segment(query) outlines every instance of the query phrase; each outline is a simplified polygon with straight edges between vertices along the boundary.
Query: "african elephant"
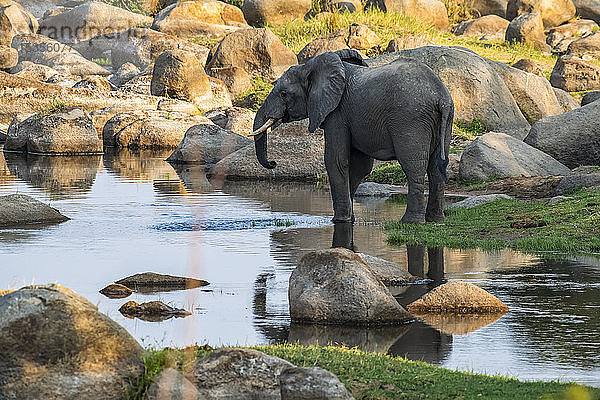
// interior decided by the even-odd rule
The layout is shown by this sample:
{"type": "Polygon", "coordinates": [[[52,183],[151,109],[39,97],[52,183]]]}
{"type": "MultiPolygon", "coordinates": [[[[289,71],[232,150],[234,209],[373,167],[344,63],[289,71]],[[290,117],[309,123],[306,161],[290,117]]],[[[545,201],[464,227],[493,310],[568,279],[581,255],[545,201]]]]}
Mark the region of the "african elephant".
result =
{"type": "Polygon", "coordinates": [[[437,75],[426,65],[414,60],[401,58],[387,65],[368,68],[358,52],[348,49],[322,54],[287,70],[275,84],[273,89],[257,112],[254,122],[255,147],[258,160],[264,168],[274,168],[277,164],[267,159],[267,134],[270,128],[281,123],[309,118],[309,131],[313,132],[320,127],[325,131],[325,164],[329,179],[334,211],[333,222],[353,222],[353,196],[360,182],[371,172],[374,160],[397,160],[406,174],[408,185],[407,208],[401,222],[412,223],[443,220],[444,189],[454,111],[454,104],[448,91],[437,75]],[[429,174],[429,194],[427,208],[424,201],[425,173],[429,174]]]}

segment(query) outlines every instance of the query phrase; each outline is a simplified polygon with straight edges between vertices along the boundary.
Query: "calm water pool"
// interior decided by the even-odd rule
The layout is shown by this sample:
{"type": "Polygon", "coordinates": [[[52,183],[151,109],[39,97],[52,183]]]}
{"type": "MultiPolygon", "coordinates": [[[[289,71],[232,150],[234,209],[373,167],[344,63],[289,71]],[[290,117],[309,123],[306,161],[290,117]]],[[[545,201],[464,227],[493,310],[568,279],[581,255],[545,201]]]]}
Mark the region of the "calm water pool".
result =
{"type": "Polygon", "coordinates": [[[169,153],[123,153],[101,157],[28,157],[0,153],[0,195],[22,192],[49,203],[72,219],[66,223],[42,228],[0,230],[0,288],[16,288],[28,284],[57,282],[80,293],[123,326],[145,346],[182,346],[192,344],[247,345],[286,341],[309,343],[341,342],[367,349],[400,355],[454,369],[512,376],[523,379],[570,380],[600,386],[600,260],[595,257],[553,260],[507,250],[495,252],[389,247],[378,223],[402,216],[402,203],[393,200],[356,205],[357,222],[353,237],[358,251],[386,258],[429,280],[427,284],[392,290],[403,305],[413,300],[442,280],[467,279],[499,297],[513,310],[497,321],[481,320],[415,322],[405,326],[374,329],[327,328],[290,325],[287,300],[287,281],[299,257],[307,251],[331,247],[333,227],[328,221],[332,213],[328,189],[317,185],[226,182],[216,179],[210,185],[200,170],[177,172],[163,160],[169,153]],[[119,278],[146,271],[194,277],[211,281],[211,286],[191,290],[145,294],[136,293],[126,299],[108,299],[97,291],[119,278]],[[117,310],[128,299],[140,302],[157,300],[193,311],[192,317],[171,319],[159,323],[125,318],[117,310]]]}

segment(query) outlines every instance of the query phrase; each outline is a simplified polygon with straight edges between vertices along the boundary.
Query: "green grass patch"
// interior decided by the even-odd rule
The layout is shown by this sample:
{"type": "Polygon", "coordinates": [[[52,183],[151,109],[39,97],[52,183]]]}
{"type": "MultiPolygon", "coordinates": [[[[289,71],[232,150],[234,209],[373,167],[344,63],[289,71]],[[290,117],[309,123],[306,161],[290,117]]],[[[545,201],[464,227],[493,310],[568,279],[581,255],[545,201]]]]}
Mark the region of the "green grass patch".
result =
{"type": "Polygon", "coordinates": [[[42,119],[54,113],[65,111],[69,109],[74,107],[73,105],[57,99],[58,98],[54,97],[46,104],[39,110],[35,117],[37,119],[42,119]]]}
{"type": "Polygon", "coordinates": [[[416,244],[436,247],[497,249],[505,247],[511,247],[524,252],[557,252],[571,254],[600,252],[600,190],[584,190],[572,194],[572,199],[551,205],[541,202],[530,202],[511,199],[503,199],[468,209],[446,210],[447,219],[444,223],[404,224],[397,222],[390,222],[385,225],[388,236],[388,242],[395,245],[408,244],[416,244]]]}
{"type": "Polygon", "coordinates": [[[401,167],[398,163],[390,163],[392,164],[387,164],[376,167],[364,180],[366,182],[373,182],[385,184],[401,184],[406,182],[406,177],[401,167]]]}
{"type": "Polygon", "coordinates": [[[266,98],[273,88],[273,84],[265,81],[260,78],[254,78],[252,82],[253,86],[251,90],[247,92],[237,96],[232,102],[234,106],[242,107],[257,111],[264,102],[266,98]]]}
{"type": "Polygon", "coordinates": [[[461,122],[455,122],[453,128],[453,136],[459,136],[468,140],[473,140],[477,137],[485,133],[486,129],[481,120],[476,117],[470,124],[466,124],[461,122]]]}
{"type": "MultiPolygon", "coordinates": [[[[600,390],[592,388],[555,382],[524,382],[505,377],[493,377],[477,374],[453,371],[431,365],[423,362],[409,361],[403,358],[340,347],[327,347],[281,344],[252,347],[267,354],[279,357],[301,367],[317,366],[328,370],[337,375],[340,380],[357,399],[424,399],[431,400],[454,399],[538,399],[551,400],[568,399],[595,400],[600,398],[600,390]]],[[[184,372],[189,371],[196,359],[203,357],[211,350],[205,346],[178,350],[174,349],[150,350],[145,358],[146,372],[143,378],[130,389],[127,399],[141,399],[152,381],[163,368],[170,367],[184,372]]]]}

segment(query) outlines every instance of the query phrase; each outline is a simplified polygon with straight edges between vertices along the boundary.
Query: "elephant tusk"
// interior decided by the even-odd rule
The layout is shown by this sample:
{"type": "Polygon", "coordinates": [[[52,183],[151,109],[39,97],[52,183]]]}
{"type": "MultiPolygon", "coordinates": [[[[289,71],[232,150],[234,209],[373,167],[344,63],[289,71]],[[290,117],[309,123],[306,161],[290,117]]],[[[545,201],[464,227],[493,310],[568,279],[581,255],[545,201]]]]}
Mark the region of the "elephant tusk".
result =
{"type": "Polygon", "coordinates": [[[266,131],[267,131],[267,129],[274,125],[278,120],[273,118],[270,118],[264,125],[249,135],[250,136],[256,136],[261,134],[266,131]]]}

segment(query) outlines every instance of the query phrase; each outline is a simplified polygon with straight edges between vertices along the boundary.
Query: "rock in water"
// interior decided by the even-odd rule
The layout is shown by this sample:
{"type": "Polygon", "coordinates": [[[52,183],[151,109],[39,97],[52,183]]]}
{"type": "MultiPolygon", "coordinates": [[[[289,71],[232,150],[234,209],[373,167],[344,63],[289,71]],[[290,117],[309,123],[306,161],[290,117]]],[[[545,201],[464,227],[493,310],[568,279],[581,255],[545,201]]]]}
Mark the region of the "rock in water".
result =
{"type": "Polygon", "coordinates": [[[110,298],[123,298],[127,297],[132,294],[132,290],[124,285],[118,284],[111,284],[103,288],[99,292],[110,298]]]}
{"type": "Polygon", "coordinates": [[[55,209],[29,196],[21,194],[12,194],[14,195],[0,196],[0,227],[17,227],[34,224],[42,224],[63,222],[70,219],[55,209]]]}
{"type": "Polygon", "coordinates": [[[140,304],[134,301],[128,301],[118,310],[125,316],[131,318],[136,317],[143,320],[151,322],[160,322],[174,317],[181,318],[191,315],[191,313],[183,309],[180,309],[169,306],[160,301],[153,301],[140,304]]]}
{"type": "Polygon", "coordinates": [[[381,258],[361,253],[356,253],[382,283],[388,286],[401,286],[413,283],[419,279],[412,275],[405,269],[399,265],[381,258]]]}
{"type": "Polygon", "coordinates": [[[349,400],[354,399],[345,387],[333,373],[318,367],[301,368],[297,367],[287,369],[282,372],[279,378],[281,387],[281,400],[303,400],[307,399],[316,400],[349,400]]]}
{"type": "Polygon", "coordinates": [[[203,399],[270,400],[281,400],[279,381],[279,377],[283,370],[294,367],[291,363],[276,357],[267,355],[256,350],[237,348],[221,348],[198,360],[192,370],[186,374],[186,378],[193,383],[203,399]]]}
{"type": "Polygon", "coordinates": [[[245,137],[224,129],[216,125],[206,124],[198,124],[187,130],[183,139],[179,145],[166,161],[175,164],[214,164],[230,154],[252,144],[252,140],[245,137]]]}
{"type": "Polygon", "coordinates": [[[413,318],[399,304],[360,256],[347,249],[338,248],[308,253],[301,259],[297,268],[292,272],[288,293],[291,319],[295,322],[330,324],[377,325],[407,322],[413,318]]]}
{"type": "Polygon", "coordinates": [[[143,350],[134,338],[122,327],[97,310],[96,306],[67,288],[54,284],[29,286],[0,297],[0,382],[0,397],[8,399],[26,399],[30,400],[55,399],[75,400],[82,399],[118,399],[124,397],[123,389],[144,372],[143,350]]]}
{"type": "Polygon", "coordinates": [[[93,122],[89,114],[80,109],[65,107],[39,113],[18,124],[14,130],[9,130],[5,149],[12,150],[26,151],[30,153],[47,154],[95,154],[102,153],[102,145],[99,139],[93,122]]]}
{"type": "Polygon", "coordinates": [[[133,290],[144,293],[173,290],[181,290],[209,285],[208,281],[185,277],[180,277],[160,274],[149,272],[145,272],[127,277],[115,282],[115,283],[123,285],[133,290]]]}
{"type": "Polygon", "coordinates": [[[473,314],[496,313],[505,313],[510,310],[504,303],[494,296],[482,289],[470,283],[462,281],[453,281],[439,286],[407,306],[408,310],[414,314],[439,313],[473,314]]]}

